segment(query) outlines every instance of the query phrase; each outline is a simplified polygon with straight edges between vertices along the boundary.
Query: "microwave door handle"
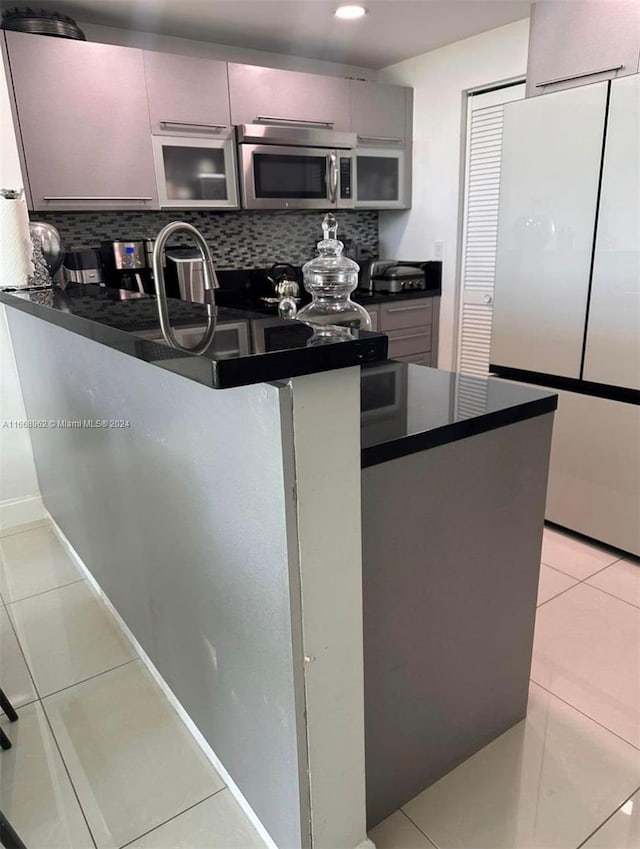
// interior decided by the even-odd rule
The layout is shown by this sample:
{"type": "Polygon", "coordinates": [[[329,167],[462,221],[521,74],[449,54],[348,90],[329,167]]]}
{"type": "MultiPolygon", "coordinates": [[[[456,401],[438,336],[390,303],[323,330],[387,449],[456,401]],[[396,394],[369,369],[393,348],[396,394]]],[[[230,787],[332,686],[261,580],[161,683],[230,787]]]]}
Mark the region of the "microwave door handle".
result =
{"type": "Polygon", "coordinates": [[[335,204],[337,202],[338,184],[338,170],[337,155],[335,151],[332,151],[329,155],[330,201],[335,204]]]}

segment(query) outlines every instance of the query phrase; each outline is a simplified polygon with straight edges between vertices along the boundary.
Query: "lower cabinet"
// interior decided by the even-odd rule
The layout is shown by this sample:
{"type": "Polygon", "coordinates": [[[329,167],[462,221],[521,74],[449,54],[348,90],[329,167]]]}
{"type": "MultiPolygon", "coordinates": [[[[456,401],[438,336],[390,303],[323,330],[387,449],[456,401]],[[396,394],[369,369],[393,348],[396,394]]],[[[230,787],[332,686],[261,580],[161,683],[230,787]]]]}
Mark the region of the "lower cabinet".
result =
{"type": "Polygon", "coordinates": [[[366,309],[371,319],[371,331],[377,331],[379,327],[379,307],[371,307],[366,309]]]}
{"type": "Polygon", "coordinates": [[[387,333],[389,340],[389,358],[411,363],[435,367],[437,363],[437,343],[438,339],[439,297],[428,296],[428,297],[384,303],[367,308],[372,320],[372,329],[387,333]]]}

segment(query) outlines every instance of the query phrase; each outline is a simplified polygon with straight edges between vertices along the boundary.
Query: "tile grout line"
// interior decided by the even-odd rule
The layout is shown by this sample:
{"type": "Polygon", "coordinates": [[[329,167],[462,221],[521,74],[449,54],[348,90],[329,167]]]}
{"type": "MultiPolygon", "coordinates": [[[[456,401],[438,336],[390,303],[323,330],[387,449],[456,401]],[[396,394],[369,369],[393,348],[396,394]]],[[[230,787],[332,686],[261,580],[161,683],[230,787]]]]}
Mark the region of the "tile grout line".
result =
{"type": "MultiPolygon", "coordinates": [[[[6,610],[8,620],[13,632],[26,668],[37,695],[36,699],[21,706],[25,708],[27,704],[32,704],[36,700],[41,702],[45,699],[58,694],[78,685],[136,661],[141,659],[136,651],[135,657],[105,669],[46,694],[42,695],[36,683],[35,676],[32,671],[19,635],[14,622],[8,610],[6,610]]],[[[77,581],[63,586],[70,586],[81,581],[77,581]]]]}
{"type": "Polygon", "coordinates": [[[529,680],[549,694],[574,710],[623,742],[637,751],[640,751],[640,748],[616,732],[606,726],[602,723],[580,709],[540,683],[533,678],[529,680]]]}
{"type": "MultiPolygon", "coordinates": [[[[28,701],[17,705],[13,703],[12,704],[17,713],[22,709],[26,708],[37,703],[41,702],[40,698],[36,696],[28,701]]],[[[4,712],[0,712],[0,718],[6,717],[6,714],[4,712]]]]}
{"type": "Polygon", "coordinates": [[[596,590],[614,599],[635,608],[636,610],[640,610],[640,606],[634,603],[620,597],[600,587],[587,583],[585,584],[592,589],[596,590]]]}
{"type": "Polygon", "coordinates": [[[542,602],[536,606],[536,616],[539,609],[562,595],[568,593],[581,583],[577,581],[576,583],[560,591],[554,595],[542,602]]]}
{"type": "Polygon", "coordinates": [[[633,796],[640,791],[640,787],[637,787],[622,803],[615,808],[613,812],[594,829],[579,845],[576,849],[581,849],[602,827],[608,823],[633,796]]]}
{"type": "Polygon", "coordinates": [[[622,556],[595,570],[594,572],[583,578],[578,578],[570,573],[565,571],[559,566],[553,565],[548,563],[541,558],[541,565],[544,565],[572,579],[578,583],[582,583],[589,580],[596,575],[609,568],[622,560],[626,560],[626,556],[622,556]]]}
{"type": "MultiPolygon", "coordinates": [[[[34,676],[28,663],[23,646],[12,618],[9,613],[8,607],[3,598],[3,603],[8,620],[16,639],[17,645],[34,688],[37,698],[28,704],[39,704],[43,714],[73,793],[93,844],[94,849],[98,849],[98,844],[91,828],[85,811],[65,760],[43,700],[92,679],[140,659],[136,652],[135,658],[89,677],[45,696],[41,695],[34,676]]],[[[35,594],[25,598],[32,598],[39,595],[87,580],[82,577],[76,581],[35,594]]]]}
{"type": "MultiPolygon", "coordinates": [[[[17,646],[34,689],[37,698],[27,704],[32,704],[36,702],[41,702],[40,694],[34,677],[26,657],[25,651],[13,621],[9,613],[6,604],[5,607],[5,612],[11,629],[15,638],[17,646]]],[[[21,706],[22,707],[28,706],[26,704],[21,706]]]]}
{"type": "Polygon", "coordinates": [[[49,593],[87,580],[83,577],[79,578],[64,584],[40,591],[24,597],[7,602],[4,603],[7,608],[12,605],[49,593]]]}
{"type": "Polygon", "coordinates": [[[22,533],[28,533],[31,531],[36,530],[42,527],[51,527],[49,520],[45,518],[40,520],[36,520],[32,523],[24,523],[21,525],[8,526],[7,528],[0,530],[0,540],[11,536],[15,536],[22,533]]]}
{"type": "Polygon", "coordinates": [[[135,662],[139,661],[140,657],[135,657],[104,670],[100,671],[80,680],[47,694],[41,696],[41,701],[44,701],[49,698],[57,695],[75,687],[97,678],[135,662]]]}
{"type": "Polygon", "coordinates": [[[541,564],[565,576],[573,579],[574,581],[579,583],[584,579],[577,578],[573,575],[569,574],[570,573],[563,571],[559,566],[552,565],[541,559],[541,564]]]}
{"type": "MultiPolygon", "coordinates": [[[[26,659],[22,644],[17,633],[13,622],[7,611],[7,615],[11,626],[15,634],[19,649],[23,657],[28,673],[31,678],[37,697],[37,701],[41,709],[54,744],[59,755],[62,766],[67,776],[72,791],[94,847],[94,849],[98,849],[97,843],[80,800],[77,790],[71,776],[57,739],[50,721],[37,684],[26,659]]],[[[36,702],[31,702],[31,704],[35,704],[36,702]]]]}
{"type": "Polygon", "coordinates": [[[218,790],[175,814],[152,828],[130,840],[118,847],[118,849],[124,849],[137,841],[142,839],[165,825],[197,807],[226,789],[226,784],[218,790]]]}
{"type": "Polygon", "coordinates": [[[632,606],[638,609],[638,605],[621,598],[599,587],[589,583],[590,580],[599,574],[625,558],[622,557],[605,566],[583,579],[579,579],[541,560],[541,564],[569,578],[572,578],[575,583],[554,595],[548,599],[536,606],[536,610],[558,597],[574,589],[578,586],[584,584],[624,603],[632,606]]]}
{"type": "MultiPolygon", "coordinates": [[[[97,849],[98,845],[73,780],[49,716],[46,703],[49,698],[64,692],[113,671],[135,662],[141,661],[139,654],[131,643],[135,657],[76,682],[45,695],[41,694],[26,658],[23,647],[7,605],[2,598],[2,603],[5,609],[10,625],[15,637],[37,697],[31,704],[38,703],[41,708],[75,798],[87,828],[94,847],[97,849]]],[[[186,808],[177,812],[172,816],[158,824],[149,830],[127,842],[124,846],[128,846],[165,824],[173,820],[227,788],[223,782],[223,786],[213,793],[208,795],[186,808]]],[[[84,576],[76,580],[8,603],[11,605],[82,582],[87,582],[84,576]]]]}
{"type": "Polygon", "coordinates": [[[98,849],[98,844],[91,828],[85,811],[80,800],[79,795],[71,776],[70,771],[67,765],[43,701],[41,700],[40,704],[48,727],[62,763],[65,772],[69,781],[73,793],[77,803],[95,849],[98,849]]]}
{"type": "Polygon", "coordinates": [[[399,810],[419,832],[432,844],[435,849],[440,849],[439,845],[426,834],[417,824],[404,809],[402,805],[399,810]]]}
{"type": "Polygon", "coordinates": [[[625,557],[620,557],[603,567],[594,572],[590,575],[583,579],[580,579],[581,584],[582,583],[589,580],[619,562],[626,559],[625,557]]]}

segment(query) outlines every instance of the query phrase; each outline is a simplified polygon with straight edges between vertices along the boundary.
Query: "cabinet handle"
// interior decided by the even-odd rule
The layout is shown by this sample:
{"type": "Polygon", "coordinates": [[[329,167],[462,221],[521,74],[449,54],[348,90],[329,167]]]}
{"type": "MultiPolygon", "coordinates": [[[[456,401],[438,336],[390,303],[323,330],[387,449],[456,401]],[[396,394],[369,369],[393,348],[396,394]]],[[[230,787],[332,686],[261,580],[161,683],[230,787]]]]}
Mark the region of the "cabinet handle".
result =
{"type": "Polygon", "coordinates": [[[390,313],[404,312],[417,310],[421,309],[425,309],[430,305],[424,304],[417,305],[401,307],[388,307],[386,311],[390,313]]]}
{"type": "Polygon", "coordinates": [[[188,127],[199,129],[211,130],[218,132],[227,129],[228,125],[218,125],[190,122],[168,121],[163,120],[159,122],[160,126],[172,126],[189,128],[188,127]]]}
{"type": "Polygon", "coordinates": [[[97,196],[43,196],[43,201],[125,201],[152,201],[153,197],[119,197],[97,196]]]}
{"type": "Polygon", "coordinates": [[[424,339],[428,335],[426,331],[424,332],[411,334],[407,335],[390,337],[389,340],[390,343],[418,338],[424,339]]]}
{"type": "Polygon", "coordinates": [[[358,135],[356,139],[360,142],[378,142],[387,143],[400,144],[404,141],[400,138],[396,137],[370,136],[364,136],[358,135]]]}
{"type": "Polygon", "coordinates": [[[272,123],[282,123],[299,125],[333,127],[335,122],[323,121],[318,121],[270,116],[259,116],[255,119],[259,122],[272,123]]]}
{"type": "Polygon", "coordinates": [[[599,74],[620,70],[624,68],[623,63],[618,65],[595,70],[553,79],[537,83],[535,87],[542,87],[560,82],[569,81],[599,74]]]}

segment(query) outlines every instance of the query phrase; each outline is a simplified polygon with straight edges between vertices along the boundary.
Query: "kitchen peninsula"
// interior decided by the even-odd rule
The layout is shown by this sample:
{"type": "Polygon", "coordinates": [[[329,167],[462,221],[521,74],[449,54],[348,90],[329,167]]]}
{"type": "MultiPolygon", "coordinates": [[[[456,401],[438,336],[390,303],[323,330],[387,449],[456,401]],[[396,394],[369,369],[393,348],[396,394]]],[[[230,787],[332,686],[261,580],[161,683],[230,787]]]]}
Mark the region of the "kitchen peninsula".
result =
{"type": "MultiPolygon", "coordinates": [[[[72,288],[0,294],[7,316],[28,417],[41,492],[49,513],[184,709],[233,792],[275,846],[285,849],[371,846],[365,830],[417,790],[524,715],[519,689],[528,672],[554,395],[386,360],[386,336],[362,332],[344,341],[315,345],[310,328],[290,320],[291,344],[271,353],[257,350],[250,330],[244,351],[189,355],[159,343],[154,299],[72,288]],[[493,666],[493,680],[508,708],[498,716],[491,696],[473,691],[475,668],[493,666]],[[48,427],[57,422],[126,422],[124,427],[48,427]]],[[[218,332],[252,317],[220,308],[218,332]]],[[[191,304],[171,303],[173,324],[192,323],[191,304]]]]}

